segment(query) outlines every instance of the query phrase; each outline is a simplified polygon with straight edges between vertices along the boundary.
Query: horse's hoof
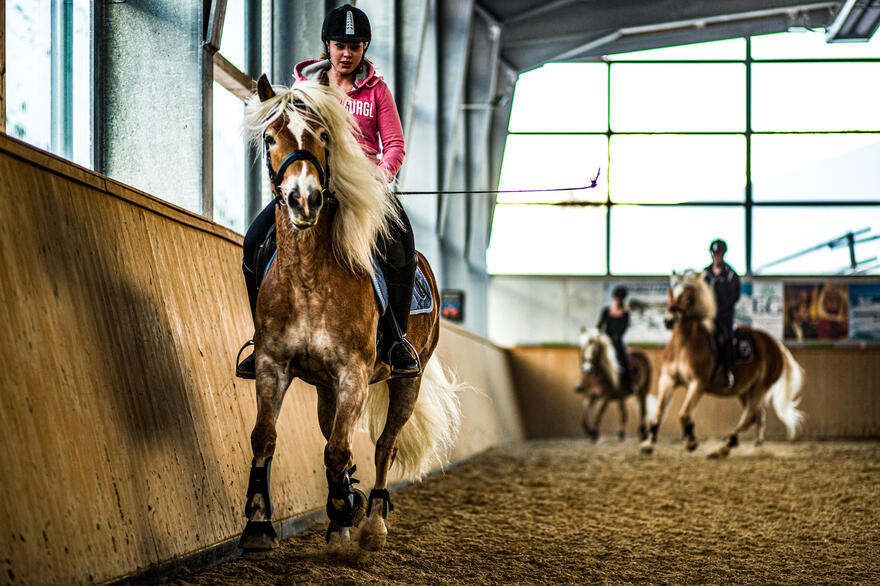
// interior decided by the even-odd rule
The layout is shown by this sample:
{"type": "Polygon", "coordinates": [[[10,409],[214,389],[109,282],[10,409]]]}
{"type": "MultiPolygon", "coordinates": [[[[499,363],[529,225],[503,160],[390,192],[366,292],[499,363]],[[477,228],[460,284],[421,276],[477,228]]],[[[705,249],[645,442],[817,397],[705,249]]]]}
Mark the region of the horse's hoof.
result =
{"type": "Polygon", "coordinates": [[[645,455],[649,455],[653,453],[654,449],[653,443],[649,440],[644,440],[640,445],[640,453],[645,455]]]}
{"type": "Polygon", "coordinates": [[[380,509],[373,512],[360,527],[359,546],[362,550],[375,552],[381,550],[385,547],[388,532],[380,509]]]}
{"type": "Polygon", "coordinates": [[[697,449],[697,448],[699,444],[697,440],[695,439],[688,439],[685,444],[686,450],[692,452],[697,449]]]}
{"type": "Polygon", "coordinates": [[[726,445],[722,445],[722,446],[708,455],[708,459],[719,459],[728,457],[730,453],[730,448],[726,445]]]}
{"type": "Polygon", "coordinates": [[[325,550],[328,555],[339,557],[346,557],[351,547],[350,533],[348,527],[342,527],[331,522],[328,527],[327,533],[325,537],[327,542],[325,550]]]}
{"type": "Polygon", "coordinates": [[[279,547],[279,539],[271,521],[248,521],[239,542],[239,547],[244,550],[249,559],[261,559],[269,555],[272,550],[279,547]]]}
{"type": "Polygon", "coordinates": [[[352,488],[353,501],[353,505],[350,511],[342,510],[337,510],[329,499],[327,504],[326,511],[331,522],[342,527],[351,527],[359,525],[365,516],[367,505],[367,498],[364,492],[356,488],[352,488]]]}
{"type": "Polygon", "coordinates": [[[618,437],[619,441],[624,441],[626,436],[625,431],[622,430],[618,432],[618,437]]]}
{"type": "Polygon", "coordinates": [[[755,445],[756,448],[763,446],[764,440],[760,439],[762,440],[756,440],[754,445],[755,445]]]}

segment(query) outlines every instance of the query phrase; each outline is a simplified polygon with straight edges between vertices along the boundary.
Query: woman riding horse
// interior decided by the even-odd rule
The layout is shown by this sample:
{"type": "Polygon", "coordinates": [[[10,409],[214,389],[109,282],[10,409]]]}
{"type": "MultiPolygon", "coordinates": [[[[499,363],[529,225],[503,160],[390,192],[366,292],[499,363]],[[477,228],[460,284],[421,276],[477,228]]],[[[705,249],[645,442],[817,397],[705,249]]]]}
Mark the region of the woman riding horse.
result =
{"type": "Polygon", "coordinates": [[[422,376],[396,377],[379,355],[376,335],[381,316],[371,280],[374,275],[373,255],[398,219],[399,209],[389,195],[382,170],[367,157],[354,136],[357,122],[342,104],[342,95],[335,87],[305,80],[289,88],[272,88],[264,74],[258,81],[257,95],[248,100],[245,111],[246,136],[265,145],[265,157],[276,205],[277,253],[263,279],[256,307],[255,356],[257,415],[251,438],[253,457],[247,489],[246,524],[239,546],[251,555],[261,556],[279,546],[272,520],[270,469],[276,446],[276,426],[286,391],[295,377],[315,386],[319,427],[325,439],[324,461],[328,490],[326,510],[330,523],[326,537],[330,553],[347,553],[352,540],[348,528],[360,526],[358,547],[369,552],[383,548],[387,531],[385,519],[392,508],[387,488],[392,464],[397,464],[402,478],[418,479],[437,461],[442,464],[454,440],[460,419],[457,392],[462,388],[448,379],[433,354],[439,339],[439,294],[434,276],[423,256],[417,255],[419,269],[426,285],[423,298],[435,300],[410,318],[411,338],[426,362],[422,376]],[[355,432],[364,412],[375,443],[375,484],[368,497],[355,487],[353,443],[355,432]]]}
{"type": "Polygon", "coordinates": [[[668,293],[667,325],[672,328],[672,337],[665,348],[658,387],[659,403],[649,436],[641,445],[642,453],[652,453],[657,439],[658,429],[676,386],[686,386],[687,392],[679,416],[688,450],[695,450],[698,444],[695,433],[692,413],[703,394],[738,397],[744,408],[741,418],[725,444],[711,456],[726,456],[739,443],[738,435],[752,425],[756,425],[756,444],[763,442],[766,422],[764,399],[769,394],[778,417],[786,427],[789,437],[794,436],[804,416],[797,408],[804,372],[786,347],[762,330],[745,327],[741,328],[750,342],[752,358],[747,362],[734,365],[735,383],[731,389],[714,375],[716,362],[711,347],[716,311],[715,297],[707,282],[697,273],[688,270],[684,275],[673,275],[668,293]]]}
{"type": "MultiPolygon", "coordinates": [[[[371,62],[364,57],[371,40],[371,29],[367,14],[347,4],[329,12],[324,20],[321,36],[326,52],[321,59],[304,61],[296,65],[294,71],[295,83],[308,80],[338,88],[346,94],[344,104],[357,121],[360,132],[356,137],[366,153],[383,171],[386,182],[393,180],[402,165],[404,157],[404,138],[395,102],[387,85],[376,73],[371,62]]],[[[418,353],[406,337],[417,260],[412,228],[402,205],[394,198],[400,220],[391,224],[390,232],[381,239],[378,257],[387,286],[390,312],[387,334],[392,342],[383,360],[390,364],[392,375],[414,377],[422,372],[418,353]]],[[[257,275],[255,253],[275,225],[275,201],[269,203],[253,221],[245,237],[243,248],[243,269],[252,315],[255,316],[258,292],[262,275],[257,275]]],[[[236,376],[248,379],[255,378],[254,353],[237,365],[236,376]]]]}
{"type": "Polygon", "coordinates": [[[633,386],[632,370],[628,353],[623,337],[630,324],[630,310],[625,305],[625,300],[628,292],[625,286],[619,285],[613,289],[613,300],[612,305],[603,308],[597,327],[599,331],[605,333],[610,339],[613,345],[617,361],[621,369],[621,387],[628,392],[635,394],[637,389],[633,386]]]}

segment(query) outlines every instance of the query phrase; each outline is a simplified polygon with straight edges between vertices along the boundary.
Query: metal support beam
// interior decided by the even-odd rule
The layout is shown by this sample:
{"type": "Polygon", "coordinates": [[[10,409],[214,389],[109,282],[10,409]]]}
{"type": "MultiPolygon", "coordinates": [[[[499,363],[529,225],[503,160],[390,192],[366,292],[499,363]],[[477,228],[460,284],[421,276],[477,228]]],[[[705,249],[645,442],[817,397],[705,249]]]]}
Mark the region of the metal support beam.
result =
{"type": "MultiPolygon", "coordinates": [[[[271,2],[271,0],[245,0],[245,21],[244,25],[245,41],[245,72],[252,80],[258,78],[262,72],[261,54],[262,46],[262,2],[271,2]]],[[[245,224],[249,225],[262,209],[262,196],[261,181],[262,175],[261,154],[258,147],[245,139],[244,181],[245,185],[245,224]]]]}
{"type": "Polygon", "coordinates": [[[323,51],[320,34],[325,14],[339,3],[328,0],[299,0],[295,2],[286,0],[275,0],[272,5],[272,58],[271,83],[279,85],[291,86],[294,65],[301,61],[318,57],[323,51]]]}
{"type": "Polygon", "coordinates": [[[68,159],[73,159],[73,0],[52,0],[51,7],[51,129],[51,151],[68,159]]]}

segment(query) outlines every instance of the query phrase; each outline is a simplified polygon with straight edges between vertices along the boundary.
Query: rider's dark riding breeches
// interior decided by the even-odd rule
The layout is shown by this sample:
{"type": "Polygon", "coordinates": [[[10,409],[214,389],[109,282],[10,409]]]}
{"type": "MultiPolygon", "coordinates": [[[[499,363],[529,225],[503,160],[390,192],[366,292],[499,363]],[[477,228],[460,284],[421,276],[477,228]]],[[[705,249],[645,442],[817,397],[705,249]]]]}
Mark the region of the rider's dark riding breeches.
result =
{"type": "Polygon", "coordinates": [[[628,391],[632,385],[632,376],[631,367],[626,347],[622,340],[622,338],[618,336],[612,336],[611,338],[617,360],[621,368],[621,387],[628,391]]]}
{"type": "Polygon", "coordinates": [[[719,362],[723,365],[726,370],[732,370],[734,361],[734,352],[732,336],[732,318],[730,319],[715,319],[715,336],[719,357],[719,362]]]}
{"type": "Polygon", "coordinates": [[[392,225],[390,237],[380,242],[380,261],[388,289],[390,309],[402,335],[407,331],[416,265],[415,244],[411,225],[404,208],[395,197],[395,199],[403,226],[392,225]]]}

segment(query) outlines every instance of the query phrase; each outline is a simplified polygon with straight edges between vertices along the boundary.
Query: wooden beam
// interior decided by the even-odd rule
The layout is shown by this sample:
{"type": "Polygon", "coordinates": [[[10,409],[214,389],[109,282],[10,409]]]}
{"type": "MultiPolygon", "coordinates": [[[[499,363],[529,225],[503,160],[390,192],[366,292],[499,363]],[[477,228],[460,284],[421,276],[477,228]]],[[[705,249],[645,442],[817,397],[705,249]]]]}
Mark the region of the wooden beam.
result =
{"type": "Polygon", "coordinates": [[[5,32],[5,0],[0,0],[0,132],[5,132],[6,102],[5,97],[6,77],[5,79],[6,69],[5,46],[6,39],[5,32]]]}
{"type": "Polygon", "coordinates": [[[214,81],[232,93],[243,101],[250,97],[256,91],[256,81],[241,71],[219,53],[214,53],[213,58],[213,69],[214,81]]]}

